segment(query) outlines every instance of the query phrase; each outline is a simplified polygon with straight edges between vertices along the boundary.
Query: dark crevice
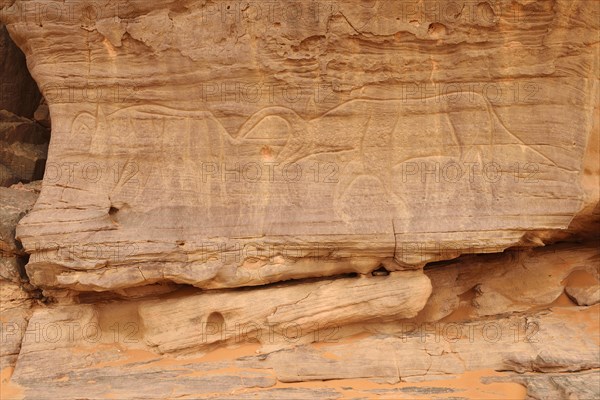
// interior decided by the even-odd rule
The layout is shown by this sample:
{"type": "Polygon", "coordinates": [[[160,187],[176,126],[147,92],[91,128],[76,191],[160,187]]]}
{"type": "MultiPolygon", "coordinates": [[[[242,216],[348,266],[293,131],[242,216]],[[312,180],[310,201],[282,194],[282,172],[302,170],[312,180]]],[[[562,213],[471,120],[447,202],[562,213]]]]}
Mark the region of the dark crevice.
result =
{"type": "Polygon", "coordinates": [[[29,262],[30,254],[25,254],[27,255],[17,256],[17,263],[18,273],[20,278],[22,282],[29,282],[29,278],[27,275],[25,265],[29,262]]]}
{"type": "Polygon", "coordinates": [[[227,291],[236,290],[238,291],[253,290],[261,288],[284,287],[290,286],[294,286],[299,284],[320,282],[337,280],[340,279],[347,279],[358,278],[360,274],[352,272],[353,273],[347,273],[330,276],[303,278],[291,279],[285,280],[253,286],[247,286],[234,288],[220,289],[218,290],[227,291]]]}
{"type": "Polygon", "coordinates": [[[153,293],[146,296],[140,296],[126,295],[123,291],[91,292],[82,292],[77,295],[77,299],[79,303],[95,303],[103,301],[118,301],[136,299],[136,300],[161,299],[165,299],[173,297],[178,297],[183,295],[188,296],[204,292],[217,293],[222,293],[243,292],[247,291],[286,287],[309,283],[324,282],[332,281],[342,279],[357,279],[362,275],[357,273],[346,273],[332,276],[322,277],[292,279],[253,286],[247,286],[213,289],[204,289],[188,284],[181,284],[167,281],[163,281],[147,285],[139,286],[125,289],[130,291],[133,290],[147,288],[172,288],[162,293],[153,293]]]}
{"type": "Polygon", "coordinates": [[[0,186],[9,187],[14,184],[23,183],[28,183],[42,179],[45,171],[50,137],[50,119],[49,108],[38,87],[28,71],[25,56],[12,40],[7,31],[6,27],[0,23],[0,78],[0,186]]]}
{"type": "Polygon", "coordinates": [[[461,262],[460,260],[466,257],[471,257],[474,255],[464,255],[457,258],[449,260],[445,260],[432,262],[426,264],[423,269],[426,270],[430,270],[438,268],[447,267],[454,264],[461,262]]]}
{"type": "MultiPolygon", "coordinates": [[[[29,253],[22,255],[16,255],[17,269],[18,276],[20,283],[21,288],[33,299],[39,300],[45,303],[50,300],[44,296],[43,291],[39,288],[30,283],[30,279],[27,273],[26,265],[28,264],[30,257],[29,253]]],[[[16,241],[19,247],[21,247],[21,243],[17,240],[16,241]]]]}
{"type": "Polygon", "coordinates": [[[388,276],[390,272],[381,264],[378,267],[378,268],[371,272],[371,275],[374,276],[388,276]]]}

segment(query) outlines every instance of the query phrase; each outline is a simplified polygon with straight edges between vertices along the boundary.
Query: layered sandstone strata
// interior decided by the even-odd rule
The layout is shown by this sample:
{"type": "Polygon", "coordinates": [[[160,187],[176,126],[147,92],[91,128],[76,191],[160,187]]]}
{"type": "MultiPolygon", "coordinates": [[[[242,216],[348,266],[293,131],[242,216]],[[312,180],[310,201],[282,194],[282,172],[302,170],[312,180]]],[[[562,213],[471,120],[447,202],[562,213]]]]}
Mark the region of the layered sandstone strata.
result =
{"type": "MultiPolygon", "coordinates": [[[[1,398],[374,398],[594,398],[600,396],[599,314],[600,142],[599,47],[600,4],[591,1],[541,0],[464,1],[352,0],[341,2],[280,1],[275,3],[176,0],[112,2],[12,1],[0,2],[0,20],[27,58],[27,65],[46,99],[11,99],[10,105],[30,113],[0,111],[0,157],[23,166],[28,178],[6,172],[4,184],[32,180],[45,160],[45,172],[40,194],[34,184],[0,188],[1,241],[0,288],[1,398]],[[46,162],[44,128],[52,124],[52,137],[46,162]]],[[[11,68],[0,69],[26,75],[10,45],[11,68]]]]}
{"type": "MultiPolygon", "coordinates": [[[[93,19],[80,3],[51,19],[28,1],[16,1],[3,8],[3,17],[13,38],[27,54],[32,72],[49,103],[53,124],[53,148],[40,201],[19,227],[18,235],[34,260],[28,266],[33,281],[41,287],[104,291],[167,281],[207,288],[257,285],[280,280],[353,272],[366,273],[383,265],[390,270],[408,269],[467,253],[498,252],[512,246],[537,246],[552,238],[553,232],[567,229],[573,217],[590,203],[584,182],[591,172],[583,164],[597,119],[597,5],[592,2],[502,2],[466,8],[452,19],[409,10],[410,2],[335,3],[314,9],[307,3],[279,3],[270,16],[252,18],[251,10],[221,3],[179,2],[98,4],[93,19]],[[300,7],[298,21],[288,20],[288,7],[300,7]]],[[[63,10],[63,2],[46,1],[42,9],[63,10]]]]}

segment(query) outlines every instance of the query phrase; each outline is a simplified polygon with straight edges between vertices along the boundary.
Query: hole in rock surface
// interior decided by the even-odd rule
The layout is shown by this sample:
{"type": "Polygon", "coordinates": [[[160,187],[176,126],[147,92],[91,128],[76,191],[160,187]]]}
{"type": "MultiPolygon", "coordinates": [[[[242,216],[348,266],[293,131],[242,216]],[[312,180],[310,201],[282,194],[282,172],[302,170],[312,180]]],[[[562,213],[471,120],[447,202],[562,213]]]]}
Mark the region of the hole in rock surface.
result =
{"type": "Polygon", "coordinates": [[[447,31],[447,30],[445,25],[440,23],[434,22],[429,25],[428,30],[428,34],[433,37],[437,38],[446,35],[447,31]]]}
{"type": "Polygon", "coordinates": [[[388,276],[389,274],[389,272],[381,263],[378,268],[375,270],[371,272],[372,276],[388,276]]]}
{"type": "Polygon", "coordinates": [[[218,312],[212,312],[207,318],[206,325],[207,323],[206,331],[210,330],[215,335],[219,335],[223,332],[223,328],[225,323],[225,320],[222,314],[218,312]]]}

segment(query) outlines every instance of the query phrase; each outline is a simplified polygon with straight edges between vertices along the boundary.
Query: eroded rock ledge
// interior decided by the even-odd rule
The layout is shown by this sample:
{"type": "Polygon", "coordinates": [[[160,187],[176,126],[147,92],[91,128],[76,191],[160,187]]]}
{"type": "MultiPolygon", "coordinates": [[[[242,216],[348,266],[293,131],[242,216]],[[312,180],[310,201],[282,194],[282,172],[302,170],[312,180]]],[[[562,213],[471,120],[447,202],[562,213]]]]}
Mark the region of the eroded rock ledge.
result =
{"type": "Polygon", "coordinates": [[[230,398],[344,398],[357,395],[388,398],[446,396],[523,398],[526,386],[528,398],[587,398],[596,393],[600,364],[598,328],[600,304],[580,306],[570,300],[566,293],[600,285],[598,241],[580,244],[566,243],[532,251],[479,256],[462,256],[450,265],[441,265],[421,271],[402,271],[380,276],[344,277],[240,289],[216,290],[181,289],[170,293],[135,299],[100,301],[102,294],[80,296],[81,304],[61,305],[17,306],[27,312],[25,317],[3,311],[3,337],[14,345],[13,359],[7,354],[4,387],[6,395],[19,393],[26,398],[45,396],[66,398],[95,397],[157,398],[211,396],[230,398]],[[310,386],[302,386],[302,382],[315,382],[310,386]]]}

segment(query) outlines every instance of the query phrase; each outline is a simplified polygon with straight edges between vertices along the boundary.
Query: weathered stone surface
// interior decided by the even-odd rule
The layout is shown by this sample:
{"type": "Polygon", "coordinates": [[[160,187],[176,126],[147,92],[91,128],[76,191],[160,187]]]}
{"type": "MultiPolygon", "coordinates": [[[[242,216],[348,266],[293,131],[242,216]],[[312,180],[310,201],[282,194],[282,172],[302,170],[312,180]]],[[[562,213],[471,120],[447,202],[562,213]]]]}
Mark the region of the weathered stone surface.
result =
{"type": "MultiPolygon", "coordinates": [[[[39,193],[39,185],[35,184],[19,184],[9,188],[0,187],[0,371],[14,367],[20,350],[23,336],[31,313],[33,293],[27,292],[23,289],[23,284],[28,280],[24,268],[27,258],[21,246],[15,239],[15,228],[18,222],[32,207],[39,193]]],[[[2,376],[0,380],[5,381],[2,376]]]]}
{"type": "Polygon", "coordinates": [[[3,164],[9,167],[11,171],[16,172],[20,182],[27,182],[42,179],[46,161],[47,153],[47,145],[35,145],[24,143],[14,143],[5,147],[0,150],[0,158],[3,164]]]}
{"type": "Polygon", "coordinates": [[[161,352],[173,352],[190,348],[202,348],[217,342],[236,340],[236,330],[242,327],[246,335],[254,335],[267,343],[275,332],[281,337],[285,334],[300,336],[327,328],[332,329],[354,323],[372,320],[389,320],[414,317],[422,309],[431,293],[431,286],[427,277],[421,272],[406,271],[393,273],[386,277],[352,278],[265,288],[236,292],[227,291],[217,294],[204,293],[170,300],[159,300],[141,305],[138,312],[145,328],[144,339],[149,345],[154,346],[161,352]],[[170,323],[155,316],[170,313],[170,323]]]}
{"type": "MultiPolygon", "coordinates": [[[[6,111],[0,110],[0,162],[5,168],[3,180],[10,181],[12,177],[16,177],[17,181],[29,182],[42,179],[47,157],[48,145],[50,135],[48,130],[34,122],[6,111]]],[[[6,184],[3,186],[10,186],[6,184]]]]}
{"type": "MultiPolygon", "coordinates": [[[[379,297],[389,309],[407,308],[414,298],[403,301],[404,296],[419,296],[425,291],[416,282],[428,280],[418,271],[404,271],[378,276],[283,284],[242,290],[205,291],[191,290],[162,295],[160,299],[142,299],[113,302],[36,308],[32,317],[22,312],[9,314],[9,325],[19,327],[8,337],[5,365],[12,366],[18,353],[18,361],[6,390],[26,398],[39,398],[41,394],[55,398],[106,397],[166,398],[176,396],[204,396],[252,398],[344,398],[351,397],[414,398],[434,396],[472,398],[524,398],[525,386],[530,394],[544,387],[530,373],[549,373],[555,384],[541,393],[554,394],[560,387],[577,399],[600,393],[588,382],[580,387],[569,375],[600,368],[598,330],[600,306],[589,307],[555,306],[549,312],[524,309],[528,314],[500,318],[484,311],[485,319],[438,321],[425,322],[397,313],[397,322],[376,323],[387,313],[377,306],[379,297]],[[361,336],[348,336],[338,322],[366,321],[361,336]],[[372,323],[361,311],[361,304],[371,305],[372,323]],[[266,321],[274,327],[259,334],[256,328],[266,321]],[[308,341],[297,338],[298,330],[290,320],[298,324],[308,341]],[[358,290],[350,283],[374,283],[358,290]],[[307,381],[315,382],[311,387],[295,386],[307,381]],[[333,381],[330,387],[320,383],[323,379],[333,381]],[[316,332],[311,330],[312,321],[319,324],[316,332]],[[391,289],[387,298],[379,289],[391,289]],[[142,387],[132,393],[132,384],[142,387]],[[514,375],[495,371],[519,372],[514,375]],[[299,307],[304,301],[311,307],[299,307]]],[[[566,244],[522,254],[460,258],[456,264],[425,270],[434,282],[434,293],[445,285],[461,287],[477,283],[501,290],[510,298],[524,287],[532,286],[522,299],[532,307],[555,301],[556,284],[575,285],[596,269],[588,264],[597,257],[598,248],[566,244]],[[434,279],[443,269],[464,271],[464,276],[451,283],[434,279]],[[532,259],[538,259],[541,265],[552,266],[549,260],[561,260],[561,266],[544,271],[554,279],[537,282],[534,277],[544,272],[532,259]],[[545,292],[551,292],[533,303],[529,298],[545,292]],[[522,281],[521,287],[509,288],[522,281]]],[[[507,304],[506,312],[516,311],[507,304]]]]}
{"type": "Polygon", "coordinates": [[[18,142],[40,145],[48,143],[50,135],[49,130],[35,123],[31,120],[5,110],[0,110],[0,140],[3,145],[9,145],[13,143],[18,142]]]}
{"type": "Polygon", "coordinates": [[[51,120],[49,108],[44,98],[42,98],[38,107],[34,113],[33,118],[36,122],[48,129],[52,128],[51,127],[51,120]]]}
{"type": "MultiPolygon", "coordinates": [[[[552,312],[451,325],[443,324],[435,331],[395,336],[386,335],[310,345],[262,354],[258,347],[247,345],[225,352],[180,358],[152,353],[141,339],[144,327],[135,325],[133,311],[114,313],[115,304],[109,307],[82,305],[40,309],[35,312],[29,323],[12,382],[21,386],[26,398],[34,398],[42,393],[62,398],[76,398],[81,396],[102,397],[131,395],[131,384],[136,381],[137,397],[163,398],[181,395],[194,396],[223,393],[253,387],[272,388],[278,382],[295,382],[328,379],[349,379],[346,384],[336,385],[351,389],[363,378],[374,379],[370,387],[373,391],[394,389],[388,384],[403,381],[402,387],[414,397],[418,386],[430,387],[421,390],[431,396],[436,378],[449,382],[459,374],[469,375],[471,371],[489,371],[483,377],[496,375],[493,370],[531,372],[547,370],[554,372],[576,372],[599,368],[598,341],[581,336],[578,332],[595,330],[598,323],[598,307],[557,309],[552,312]],[[424,379],[435,380],[425,385],[419,383],[424,379]],[[134,324],[126,329],[125,322],[134,324]]],[[[442,382],[437,391],[460,396],[466,389],[442,382]]],[[[522,381],[517,375],[503,375],[515,381],[522,381]]],[[[313,388],[317,394],[320,387],[317,382],[313,388]]],[[[584,386],[581,390],[591,391],[592,387],[584,386]]],[[[367,390],[359,384],[356,390],[367,390]]],[[[261,391],[251,391],[260,397],[261,391]]]]}
{"type": "Polygon", "coordinates": [[[568,297],[577,304],[583,306],[589,306],[600,302],[600,263],[598,263],[598,257],[595,257],[589,260],[589,266],[586,268],[580,268],[569,275],[565,283],[565,292],[568,297]]]}
{"type": "Polygon", "coordinates": [[[577,330],[587,327],[593,329],[598,322],[598,307],[587,310],[570,311],[558,317],[546,314],[536,316],[520,317],[456,324],[437,324],[430,333],[423,330],[415,334],[405,334],[400,337],[375,337],[342,344],[328,346],[326,351],[305,347],[288,351],[282,351],[269,354],[265,363],[275,369],[279,380],[286,381],[303,381],[317,379],[338,379],[368,377],[376,377],[392,383],[426,375],[430,376],[460,374],[467,370],[487,369],[510,370],[518,372],[535,371],[578,371],[599,367],[598,340],[578,335],[577,330]],[[588,319],[584,323],[578,319],[588,319]]]}
{"type": "Polygon", "coordinates": [[[0,278],[0,372],[5,369],[14,367],[21,347],[23,336],[27,326],[27,322],[32,313],[32,302],[28,293],[23,290],[20,286],[12,282],[0,278]]]}
{"type": "Polygon", "coordinates": [[[20,259],[19,257],[11,255],[6,255],[2,254],[0,258],[0,278],[9,281],[18,282],[22,279],[24,274],[26,261],[20,259]]]}
{"type": "Polygon", "coordinates": [[[2,164],[0,164],[0,186],[3,187],[8,187],[14,184],[19,182],[19,179],[13,171],[9,168],[2,164]]]}
{"type": "Polygon", "coordinates": [[[434,289],[428,302],[415,321],[420,322],[433,322],[446,317],[464,320],[507,313],[531,311],[539,307],[547,306],[559,299],[563,292],[569,293],[574,287],[597,288],[600,269],[598,262],[600,250],[596,241],[580,244],[561,244],[546,248],[524,251],[508,251],[502,254],[483,256],[470,256],[442,266],[432,268],[425,271],[432,283],[434,289]],[[579,278],[573,281],[572,276],[579,278]]]}
{"type": "MultiPolygon", "coordinates": [[[[121,8],[98,3],[102,15],[91,19],[77,7],[72,18],[32,25],[33,12],[20,0],[5,8],[4,17],[12,36],[32,60],[32,74],[44,88],[53,83],[73,90],[45,92],[52,115],[54,145],[48,162],[64,168],[59,179],[47,180],[39,203],[22,223],[18,234],[27,250],[40,256],[30,263],[32,281],[41,286],[88,290],[113,290],[143,284],[138,269],[151,281],[171,281],[206,288],[257,285],[281,280],[375,270],[382,262],[389,270],[411,268],[470,252],[497,252],[514,245],[534,246],[551,240],[554,231],[567,229],[576,214],[593,202],[584,184],[596,174],[584,167],[596,125],[598,3],[562,1],[526,3],[499,2],[473,21],[466,15],[443,23],[429,20],[426,13],[407,20],[406,2],[376,2],[369,8],[350,2],[323,9],[317,20],[223,19],[218,15],[225,3],[129,3],[121,8]],[[71,258],[51,256],[85,244],[102,248],[105,252],[69,251],[71,258]],[[298,100],[290,101],[290,89],[301,88],[298,100]],[[127,248],[114,257],[114,248],[127,248]]],[[[48,0],[46,4],[59,7],[62,3],[48,0]]],[[[285,11],[287,2],[277,4],[285,11]]]]}
{"type": "MultiPolygon", "coordinates": [[[[387,398],[429,398],[434,394],[468,398],[479,397],[493,389],[479,379],[498,378],[496,371],[545,372],[564,378],[574,372],[600,368],[597,328],[600,314],[598,307],[554,307],[551,312],[527,310],[529,314],[500,318],[484,312],[486,319],[467,321],[427,322],[403,318],[383,324],[371,323],[361,312],[361,299],[372,306],[372,315],[381,320],[385,314],[372,299],[382,298],[378,288],[392,288],[386,306],[408,307],[402,296],[422,294],[424,290],[410,284],[411,278],[427,282],[421,272],[405,271],[383,276],[341,279],[216,292],[181,291],[153,300],[145,299],[93,304],[37,308],[26,326],[22,324],[30,314],[24,316],[14,333],[5,362],[10,366],[18,353],[19,357],[10,385],[19,385],[25,398],[38,398],[41,392],[53,397],[76,398],[84,396],[107,397],[131,397],[131,384],[146,382],[154,389],[138,389],[136,396],[147,398],[164,398],[176,395],[221,397],[230,392],[262,398],[345,398],[350,393],[387,398]],[[344,338],[344,328],[337,325],[346,308],[353,311],[353,317],[344,317],[346,322],[361,320],[372,334],[344,338]],[[341,380],[332,386],[274,388],[283,382],[319,381],[323,379],[341,380]],[[487,371],[465,385],[481,389],[471,392],[454,381],[475,371],[487,371]],[[374,282],[369,291],[355,289],[349,282],[374,282]],[[296,339],[297,329],[291,321],[296,322],[309,342],[296,339]],[[264,321],[270,322],[273,331],[256,332],[264,321]],[[40,360],[53,360],[52,368],[40,369],[40,360]],[[334,301],[323,295],[327,290],[338,295],[334,301]],[[294,312],[281,320],[277,314],[294,312]],[[313,322],[318,322],[318,330],[310,331],[313,322]],[[285,303],[300,305],[286,309],[285,303]],[[311,307],[299,307],[304,300],[311,307]],[[361,379],[373,380],[377,383],[364,383],[361,379]]],[[[458,287],[478,282],[497,288],[509,288],[521,280],[523,287],[532,286],[522,299],[552,289],[555,282],[576,283],[584,277],[569,271],[591,273],[581,267],[598,255],[594,247],[564,245],[555,249],[542,249],[522,255],[485,256],[483,263],[470,256],[457,260],[466,276],[448,285],[458,287]],[[548,265],[550,256],[565,265],[545,271],[556,280],[537,282],[532,277],[543,273],[531,259],[539,259],[541,265],[548,265]],[[484,269],[486,258],[493,273],[484,269]]],[[[539,383],[504,374],[502,382],[521,382],[531,392],[539,383]]],[[[588,384],[578,388],[575,380],[568,389],[582,398],[595,388],[588,384]]],[[[435,282],[435,272],[456,268],[450,265],[425,271],[435,282]]],[[[556,300],[553,294],[531,303],[531,307],[556,300]]],[[[513,297],[520,287],[504,290],[507,298],[513,297]]],[[[496,397],[516,389],[499,387],[496,397]]],[[[10,315],[11,326],[22,314],[10,315]]]]}
{"type": "Polygon", "coordinates": [[[550,399],[563,399],[584,400],[597,398],[600,393],[600,370],[592,370],[578,373],[558,374],[526,374],[521,377],[515,377],[511,379],[514,381],[523,382],[527,387],[527,399],[535,400],[550,399]]]}
{"type": "MultiPolygon", "coordinates": [[[[36,178],[45,156],[51,119],[53,131],[42,187],[19,184],[0,192],[0,398],[226,398],[539,399],[600,399],[600,103],[599,56],[600,2],[578,0],[488,0],[445,2],[425,0],[317,2],[284,0],[275,3],[177,0],[110,2],[103,1],[11,0],[0,2],[0,19],[27,57],[29,67],[47,99],[9,98],[11,104],[31,111],[0,111],[0,179],[4,185],[36,178]]],[[[0,49],[12,69],[24,68],[13,47],[0,49]]]]}
{"type": "Polygon", "coordinates": [[[0,251],[2,257],[11,257],[15,255],[23,255],[25,254],[21,246],[15,239],[15,229],[19,221],[33,206],[38,196],[39,192],[35,192],[35,186],[26,186],[20,185],[13,188],[6,188],[0,187],[0,251]]]}
{"type": "Polygon", "coordinates": [[[593,305],[600,302],[600,290],[596,282],[596,286],[589,286],[585,288],[569,287],[566,288],[566,293],[578,304],[584,306],[593,305]]]}

